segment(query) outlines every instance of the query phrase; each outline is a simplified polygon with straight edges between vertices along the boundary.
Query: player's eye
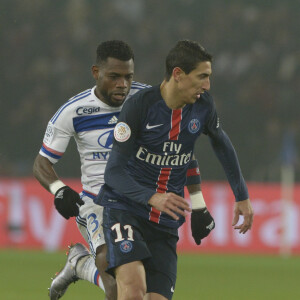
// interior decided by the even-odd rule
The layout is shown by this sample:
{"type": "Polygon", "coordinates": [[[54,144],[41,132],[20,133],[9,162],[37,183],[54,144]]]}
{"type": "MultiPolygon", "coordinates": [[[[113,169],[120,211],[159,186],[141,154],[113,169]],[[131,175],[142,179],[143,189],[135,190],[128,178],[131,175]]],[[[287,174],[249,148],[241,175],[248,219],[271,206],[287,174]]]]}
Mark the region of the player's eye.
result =
{"type": "Polygon", "coordinates": [[[129,74],[131,75],[127,75],[126,78],[128,80],[132,80],[133,78],[133,74],[129,74]]]}

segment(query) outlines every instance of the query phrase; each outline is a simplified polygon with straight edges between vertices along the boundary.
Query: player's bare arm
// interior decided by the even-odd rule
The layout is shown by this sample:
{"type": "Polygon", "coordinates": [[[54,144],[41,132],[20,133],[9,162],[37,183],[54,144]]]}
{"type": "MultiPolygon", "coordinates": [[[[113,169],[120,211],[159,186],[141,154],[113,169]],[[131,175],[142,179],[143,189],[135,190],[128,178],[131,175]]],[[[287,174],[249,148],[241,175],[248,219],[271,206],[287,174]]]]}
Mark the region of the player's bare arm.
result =
{"type": "Polygon", "coordinates": [[[42,156],[43,155],[38,154],[34,162],[33,169],[33,173],[35,177],[40,183],[44,188],[50,192],[49,186],[54,182],[59,179],[53,167],[53,165],[47,158],[42,156]]]}
{"type": "Polygon", "coordinates": [[[79,214],[79,207],[84,204],[80,197],[78,193],[73,190],[58,179],[58,177],[55,172],[52,163],[48,159],[39,154],[38,154],[36,158],[34,163],[33,170],[34,175],[43,187],[54,195],[54,202],[55,206],[58,211],[64,218],[68,219],[79,214]]]}
{"type": "Polygon", "coordinates": [[[175,213],[175,212],[185,217],[186,217],[186,213],[185,211],[191,212],[191,208],[189,206],[188,202],[183,198],[173,193],[155,193],[150,199],[148,203],[152,206],[160,211],[167,213],[169,215],[176,220],[180,219],[179,218],[175,213]]]}
{"type": "Polygon", "coordinates": [[[235,202],[234,211],[234,215],[232,225],[235,229],[239,230],[239,233],[243,233],[244,234],[249,230],[251,229],[253,222],[254,212],[251,204],[250,199],[246,199],[246,200],[235,202]],[[240,215],[244,216],[244,220],[242,224],[238,225],[237,224],[239,220],[240,215]]]}

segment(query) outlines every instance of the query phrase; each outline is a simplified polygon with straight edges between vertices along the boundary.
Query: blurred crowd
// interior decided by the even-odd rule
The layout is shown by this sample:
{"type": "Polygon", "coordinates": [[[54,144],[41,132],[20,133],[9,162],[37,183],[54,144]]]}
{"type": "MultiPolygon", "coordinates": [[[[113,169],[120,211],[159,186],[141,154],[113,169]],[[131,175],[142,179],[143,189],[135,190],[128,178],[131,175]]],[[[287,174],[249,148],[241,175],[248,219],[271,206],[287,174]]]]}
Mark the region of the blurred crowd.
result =
{"type": "MultiPolygon", "coordinates": [[[[95,49],[100,42],[110,39],[123,39],[133,47],[136,56],[135,65],[135,80],[154,85],[160,83],[164,74],[164,59],[169,49],[180,39],[198,40],[214,57],[211,89],[223,127],[230,137],[237,151],[245,178],[252,181],[279,181],[282,163],[289,164],[296,169],[296,181],[300,180],[299,155],[298,157],[300,118],[300,37],[300,1],[258,1],[218,0],[210,1],[186,0],[108,0],[36,0],[20,1],[13,0],[0,2],[1,80],[1,119],[0,176],[30,176],[33,160],[39,150],[47,123],[56,110],[70,97],[94,85],[90,70],[95,58],[95,49]]],[[[203,180],[224,179],[208,145],[201,138],[195,150],[202,172],[203,180]]],[[[61,176],[76,177],[80,175],[79,164],[74,165],[75,145],[59,171],[61,176]]]]}

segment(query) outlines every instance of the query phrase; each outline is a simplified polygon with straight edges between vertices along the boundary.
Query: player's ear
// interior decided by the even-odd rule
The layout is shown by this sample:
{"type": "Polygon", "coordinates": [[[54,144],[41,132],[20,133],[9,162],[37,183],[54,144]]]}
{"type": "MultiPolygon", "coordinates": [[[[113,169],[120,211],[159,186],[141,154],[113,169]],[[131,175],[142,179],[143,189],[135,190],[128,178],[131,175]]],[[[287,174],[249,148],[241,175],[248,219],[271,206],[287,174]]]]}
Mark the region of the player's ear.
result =
{"type": "Polygon", "coordinates": [[[173,70],[172,75],[175,81],[178,82],[180,81],[183,75],[184,74],[185,74],[183,70],[179,67],[175,67],[173,70]]]}
{"type": "Polygon", "coordinates": [[[92,70],[92,75],[96,81],[97,79],[98,81],[99,75],[99,66],[95,65],[93,65],[92,68],[91,72],[92,70]]]}

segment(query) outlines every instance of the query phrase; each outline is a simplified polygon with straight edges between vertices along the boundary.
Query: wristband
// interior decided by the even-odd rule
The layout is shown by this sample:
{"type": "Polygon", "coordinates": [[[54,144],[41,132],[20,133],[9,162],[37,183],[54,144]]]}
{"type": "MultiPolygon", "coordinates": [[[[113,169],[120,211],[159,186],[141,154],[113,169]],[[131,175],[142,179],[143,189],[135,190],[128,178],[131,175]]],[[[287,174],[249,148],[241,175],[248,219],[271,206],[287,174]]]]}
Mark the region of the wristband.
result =
{"type": "Polygon", "coordinates": [[[190,194],[190,198],[191,202],[192,210],[197,209],[201,209],[206,207],[206,204],[201,191],[200,191],[190,194]]]}
{"type": "Polygon", "coordinates": [[[49,189],[52,194],[55,195],[58,190],[63,187],[66,186],[62,181],[58,180],[55,181],[49,185],[49,189]]]}

